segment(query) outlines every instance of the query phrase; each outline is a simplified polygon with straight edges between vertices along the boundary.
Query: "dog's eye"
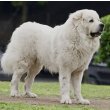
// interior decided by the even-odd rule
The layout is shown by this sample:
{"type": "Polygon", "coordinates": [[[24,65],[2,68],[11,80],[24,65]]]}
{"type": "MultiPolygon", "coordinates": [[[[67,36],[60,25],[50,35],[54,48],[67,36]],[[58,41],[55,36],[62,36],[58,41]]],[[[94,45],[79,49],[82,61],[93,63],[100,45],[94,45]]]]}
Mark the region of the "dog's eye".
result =
{"type": "Polygon", "coordinates": [[[95,21],[92,19],[88,21],[91,23],[95,21]]]}

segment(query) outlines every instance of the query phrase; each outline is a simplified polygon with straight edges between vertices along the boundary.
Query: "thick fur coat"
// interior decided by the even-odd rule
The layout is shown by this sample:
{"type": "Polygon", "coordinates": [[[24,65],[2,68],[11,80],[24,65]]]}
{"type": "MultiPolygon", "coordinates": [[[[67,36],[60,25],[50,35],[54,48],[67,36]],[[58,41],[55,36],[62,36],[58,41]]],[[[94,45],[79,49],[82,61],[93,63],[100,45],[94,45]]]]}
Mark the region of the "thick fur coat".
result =
{"type": "Polygon", "coordinates": [[[59,79],[61,91],[61,103],[68,103],[68,104],[72,103],[69,93],[70,91],[70,84],[73,86],[74,90],[74,94],[79,104],[80,103],[85,104],[89,104],[89,101],[85,99],[81,96],[81,83],[84,70],[87,69],[90,62],[94,53],[98,50],[99,46],[99,41],[100,37],[92,36],[92,34],[98,33],[100,26],[99,26],[101,23],[98,15],[95,11],[91,10],[85,10],[80,10],[76,12],[71,14],[66,22],[62,25],[54,27],[54,28],[34,22],[27,22],[23,24],[14,31],[11,38],[10,42],[7,47],[6,51],[3,56],[1,61],[1,65],[5,73],[13,73],[12,81],[11,96],[18,96],[20,95],[18,89],[18,83],[21,77],[24,73],[28,73],[25,82],[25,95],[32,97],[36,97],[36,95],[35,94],[30,92],[30,88],[33,81],[36,75],[39,73],[43,66],[51,72],[58,73],[59,73],[59,79]],[[92,19],[95,21],[92,23],[88,22],[92,19]]]}

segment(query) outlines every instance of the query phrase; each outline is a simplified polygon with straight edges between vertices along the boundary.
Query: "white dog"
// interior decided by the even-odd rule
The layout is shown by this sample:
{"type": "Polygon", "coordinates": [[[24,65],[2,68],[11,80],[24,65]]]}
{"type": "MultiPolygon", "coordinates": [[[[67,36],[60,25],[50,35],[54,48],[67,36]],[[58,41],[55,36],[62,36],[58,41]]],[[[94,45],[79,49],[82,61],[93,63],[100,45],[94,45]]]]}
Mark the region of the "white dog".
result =
{"type": "Polygon", "coordinates": [[[13,73],[13,75],[11,83],[11,96],[18,96],[20,95],[18,89],[18,84],[22,75],[27,72],[27,76],[25,80],[25,95],[31,97],[36,97],[36,94],[32,93],[31,94],[30,88],[33,81],[36,75],[39,73],[43,66],[48,69],[49,69],[50,72],[58,72],[59,74],[59,79],[61,91],[61,103],[71,104],[72,102],[70,98],[70,85],[72,85],[74,89],[74,95],[77,100],[78,103],[85,104],[89,104],[90,102],[82,97],[81,92],[81,84],[83,73],[88,67],[89,64],[94,53],[98,50],[99,46],[99,41],[101,33],[103,30],[104,25],[102,24],[96,11],[84,9],[71,14],[66,22],[62,25],[52,28],[48,26],[33,22],[28,22],[23,24],[14,31],[10,42],[5,53],[4,54],[1,61],[1,65],[5,73],[13,73]]]}

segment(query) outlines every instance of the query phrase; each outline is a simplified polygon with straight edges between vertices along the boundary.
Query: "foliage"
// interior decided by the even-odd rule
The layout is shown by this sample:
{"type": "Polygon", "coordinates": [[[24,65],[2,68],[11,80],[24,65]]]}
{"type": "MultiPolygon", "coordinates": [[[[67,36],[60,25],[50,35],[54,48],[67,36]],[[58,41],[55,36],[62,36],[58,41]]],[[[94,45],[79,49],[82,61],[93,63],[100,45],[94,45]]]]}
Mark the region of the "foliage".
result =
{"type": "MultiPolygon", "coordinates": [[[[29,3],[31,2],[23,1],[11,1],[12,6],[16,7],[17,8],[22,10],[22,14],[21,21],[22,23],[27,21],[28,15],[29,3]]],[[[42,6],[46,6],[44,5],[48,2],[44,1],[36,1],[36,7],[38,5],[42,7],[42,6]]]]}
{"type": "MultiPolygon", "coordinates": [[[[26,3],[28,1],[11,1],[12,5],[15,7],[20,7],[24,5],[24,3],[26,3]]],[[[36,5],[37,4],[41,6],[45,5],[47,2],[48,1],[36,1],[36,5]]],[[[28,3],[29,3],[30,2],[28,2],[28,3]]]]}
{"type": "Polygon", "coordinates": [[[13,1],[11,2],[14,7],[18,7],[23,5],[23,1],[13,1]]]}
{"type": "Polygon", "coordinates": [[[97,54],[94,59],[94,62],[97,63],[106,63],[110,68],[110,15],[106,15],[108,16],[102,17],[102,21],[105,25],[104,31],[101,37],[101,46],[97,54]]]}

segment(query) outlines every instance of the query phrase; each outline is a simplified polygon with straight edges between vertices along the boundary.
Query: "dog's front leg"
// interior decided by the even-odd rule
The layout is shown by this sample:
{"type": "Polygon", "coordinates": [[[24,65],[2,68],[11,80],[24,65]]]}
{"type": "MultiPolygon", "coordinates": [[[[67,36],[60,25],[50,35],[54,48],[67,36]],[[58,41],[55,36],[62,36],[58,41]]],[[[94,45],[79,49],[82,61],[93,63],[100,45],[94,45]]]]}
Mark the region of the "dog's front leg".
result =
{"type": "Polygon", "coordinates": [[[74,94],[77,101],[77,103],[84,104],[90,104],[90,102],[86,99],[83,98],[81,94],[81,83],[83,75],[83,71],[79,72],[77,72],[72,74],[71,77],[71,82],[74,89],[74,94]]]}
{"type": "Polygon", "coordinates": [[[61,101],[59,102],[66,104],[71,104],[72,102],[70,98],[70,84],[71,74],[68,72],[64,71],[60,71],[59,74],[59,78],[61,93],[61,101]]]}

